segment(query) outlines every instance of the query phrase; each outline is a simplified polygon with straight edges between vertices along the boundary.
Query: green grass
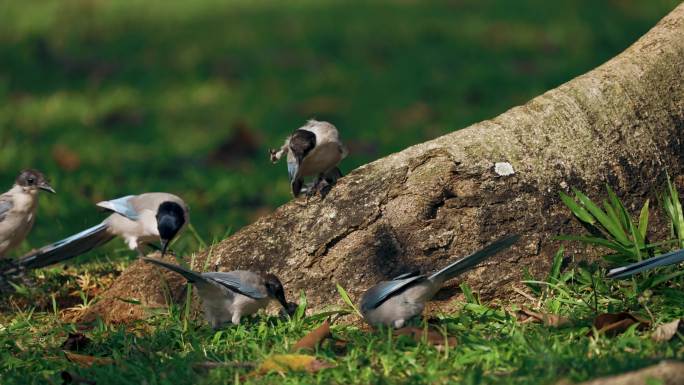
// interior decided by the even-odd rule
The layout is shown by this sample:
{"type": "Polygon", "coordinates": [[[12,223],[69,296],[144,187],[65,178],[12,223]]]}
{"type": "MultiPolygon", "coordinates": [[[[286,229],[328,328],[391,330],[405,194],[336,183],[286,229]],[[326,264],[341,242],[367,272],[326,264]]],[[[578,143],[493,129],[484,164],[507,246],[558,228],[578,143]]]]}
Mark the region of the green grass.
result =
{"type": "MultiPolygon", "coordinates": [[[[178,193],[190,204],[192,221],[200,237],[187,233],[173,248],[184,253],[196,251],[203,239],[217,241],[290,199],[285,165],[270,166],[266,149],[280,145],[285,135],[311,117],[330,120],[339,127],[352,155],[341,164],[344,172],[405,147],[494,116],[599,65],[627,47],[677,4],[675,0],[603,2],[583,1],[417,1],[233,1],[27,0],[0,2],[0,189],[8,189],[20,167],[36,167],[46,172],[60,194],[42,197],[36,227],[16,254],[59,239],[98,222],[104,216],[93,208],[95,202],[132,193],[163,190],[178,193]],[[253,144],[240,148],[229,142],[241,130],[253,144]]],[[[182,305],[156,311],[151,319],[127,326],[95,325],[84,333],[94,342],[81,353],[113,358],[118,365],[79,368],[66,360],[59,346],[76,327],[67,316],[93,302],[134,255],[116,241],[65,270],[58,266],[38,272],[37,285],[3,300],[0,315],[0,381],[3,385],[58,383],[59,371],[68,370],[103,384],[285,383],[391,384],[395,383],[552,384],[561,376],[577,381],[648,365],[664,358],[684,359],[682,335],[663,345],[652,342],[648,332],[631,330],[617,337],[587,337],[594,298],[602,311],[629,310],[654,314],[656,323],[683,316],[682,278],[654,288],[647,304],[633,293],[633,282],[599,285],[597,298],[580,275],[551,292],[535,287],[545,310],[569,316],[577,324],[564,330],[520,322],[496,305],[460,304],[458,312],[439,316],[441,328],[460,342],[448,351],[381,332],[371,333],[348,324],[334,325],[334,336],[348,341],[345,355],[325,344],[315,355],[338,366],[320,372],[246,377],[249,370],[230,364],[260,362],[270,354],[287,352],[297,339],[323,321],[315,315],[289,322],[266,316],[215,333],[200,319],[186,319],[182,305]],[[207,361],[226,362],[228,366],[208,372],[193,370],[194,364],[207,361]]]]}
{"type": "MultiPolygon", "coordinates": [[[[31,0],[0,2],[0,157],[0,189],[9,188],[20,167],[34,167],[46,171],[60,194],[42,198],[36,226],[19,253],[62,238],[98,222],[104,216],[93,208],[96,201],[142,192],[163,190],[178,193],[190,204],[193,222],[204,240],[220,240],[229,229],[236,230],[290,199],[285,166],[268,163],[267,149],[281,144],[285,136],[311,116],[335,122],[352,152],[341,166],[345,173],[369,161],[498,114],[591,69],[623,50],[677,4],[675,0],[607,2],[577,1],[465,2],[427,1],[311,1],[224,1],[31,0]],[[231,160],[222,163],[211,156],[238,131],[241,126],[254,143],[247,148],[230,147],[222,153],[231,160]],[[79,166],[65,164],[75,157],[79,166]]],[[[193,252],[199,244],[186,235],[176,249],[193,252]]],[[[95,255],[115,256],[124,245],[116,243],[95,255]]]]}
{"type": "MultiPolygon", "coordinates": [[[[267,384],[276,382],[286,384],[375,384],[414,383],[437,384],[452,382],[467,384],[553,384],[560,378],[578,381],[646,366],[664,359],[684,359],[684,335],[679,334],[671,342],[657,343],[651,340],[650,332],[631,329],[616,337],[592,334],[591,321],[595,313],[591,306],[593,293],[578,275],[568,284],[559,284],[559,291],[550,291],[540,296],[543,309],[555,308],[555,313],[567,316],[573,321],[573,326],[558,329],[537,324],[519,322],[514,315],[515,307],[499,307],[462,302],[457,313],[438,315],[439,328],[445,334],[458,340],[457,346],[439,349],[424,341],[419,343],[407,337],[392,336],[387,330],[369,331],[344,322],[333,326],[333,337],[347,341],[345,351],[325,342],[314,354],[317,358],[337,366],[313,374],[301,372],[273,373],[261,376],[250,376],[251,365],[257,365],[271,354],[287,353],[296,341],[323,321],[324,314],[286,320],[273,316],[261,315],[215,332],[200,318],[185,319],[184,304],[153,310],[151,319],[124,326],[109,326],[97,322],[84,332],[93,342],[79,354],[113,358],[117,365],[96,365],[90,368],[80,368],[66,359],[60,347],[69,332],[75,332],[77,325],[62,321],[57,315],[66,313],[24,307],[22,311],[0,317],[0,381],[4,384],[41,384],[56,380],[63,369],[103,384],[218,384],[228,383],[267,384]],[[197,369],[199,365],[208,361],[223,363],[222,367],[210,371],[197,369]],[[563,296],[561,291],[570,292],[571,296],[563,296]]],[[[645,308],[639,298],[628,295],[632,284],[628,281],[598,284],[596,301],[600,312],[629,310],[650,318],[657,324],[684,316],[684,280],[680,279],[654,290],[645,308]]],[[[56,285],[59,276],[49,272],[43,284],[56,285]]],[[[99,271],[102,266],[91,266],[86,271],[99,271]]]]}

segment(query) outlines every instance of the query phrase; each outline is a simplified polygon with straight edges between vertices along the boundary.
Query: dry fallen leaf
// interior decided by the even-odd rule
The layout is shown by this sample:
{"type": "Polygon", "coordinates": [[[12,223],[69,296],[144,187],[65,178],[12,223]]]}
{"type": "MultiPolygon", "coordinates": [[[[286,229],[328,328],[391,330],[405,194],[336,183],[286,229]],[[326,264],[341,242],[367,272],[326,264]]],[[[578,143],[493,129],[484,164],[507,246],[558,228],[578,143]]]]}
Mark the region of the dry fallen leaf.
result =
{"type": "Polygon", "coordinates": [[[625,332],[631,325],[638,324],[638,327],[642,329],[647,327],[651,323],[628,312],[623,312],[619,313],[606,313],[598,315],[594,320],[593,323],[594,328],[600,333],[604,333],[607,335],[614,336],[625,332]]]}
{"type": "Polygon", "coordinates": [[[437,347],[442,347],[444,346],[453,347],[457,345],[457,339],[454,337],[445,337],[440,331],[430,328],[426,329],[415,327],[405,327],[394,331],[394,334],[398,336],[403,335],[409,336],[419,343],[423,341],[437,347]]]}
{"type": "Polygon", "coordinates": [[[277,354],[267,357],[255,371],[250,374],[253,375],[262,375],[271,372],[277,372],[281,374],[292,371],[304,371],[310,373],[314,373],[327,368],[331,368],[336,366],[327,362],[319,360],[314,356],[299,354],[277,354]]]}
{"type": "Polygon", "coordinates": [[[331,337],[330,324],[329,320],[325,320],[323,324],[306,335],[295,344],[291,350],[292,352],[296,352],[300,350],[313,350],[324,340],[329,337],[331,337]]]}
{"type": "Polygon", "coordinates": [[[540,322],[547,326],[552,327],[559,327],[557,328],[568,326],[572,323],[567,317],[565,317],[553,314],[548,314],[536,312],[524,307],[522,307],[515,316],[523,323],[534,322],[540,322]]]}
{"type": "Polygon", "coordinates": [[[82,349],[90,343],[90,341],[84,334],[80,333],[69,333],[67,338],[65,342],[61,346],[62,349],[72,351],[78,351],[82,349]]]}
{"type": "Polygon", "coordinates": [[[681,321],[681,319],[678,319],[671,322],[659,325],[654,331],[652,335],[652,339],[656,342],[666,342],[672,339],[677,332],[680,328],[680,326],[684,326],[681,321]]]}
{"type": "Polygon", "coordinates": [[[113,359],[106,357],[97,357],[78,354],[67,351],[63,351],[63,352],[68,360],[82,367],[90,367],[93,365],[109,365],[114,363],[113,359]]]}

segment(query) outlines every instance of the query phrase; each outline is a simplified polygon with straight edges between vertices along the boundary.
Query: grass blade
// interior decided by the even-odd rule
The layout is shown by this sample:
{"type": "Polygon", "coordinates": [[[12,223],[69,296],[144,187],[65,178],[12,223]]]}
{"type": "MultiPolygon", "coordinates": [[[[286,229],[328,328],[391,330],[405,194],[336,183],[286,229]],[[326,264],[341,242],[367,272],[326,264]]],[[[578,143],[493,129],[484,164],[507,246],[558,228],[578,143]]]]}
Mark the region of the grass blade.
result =
{"type": "Polygon", "coordinates": [[[578,219],[589,224],[593,225],[597,222],[592,215],[585,209],[576,202],[573,198],[561,191],[559,194],[562,201],[571,211],[578,219]]]}
{"type": "Polygon", "coordinates": [[[589,198],[579,190],[575,189],[574,191],[580,202],[599,222],[607,231],[611,235],[620,243],[624,246],[629,247],[631,243],[622,229],[619,223],[616,223],[608,217],[606,213],[589,198]]]}
{"type": "Polygon", "coordinates": [[[639,218],[638,231],[641,236],[641,238],[645,240],[647,235],[647,231],[649,220],[649,200],[647,199],[642,208],[640,212],[639,218]]]}
{"type": "Polygon", "coordinates": [[[363,318],[363,316],[356,306],[354,304],[346,291],[341,285],[337,284],[336,283],[337,290],[343,300],[350,308],[354,310],[354,311],[359,317],[363,318]]]}
{"type": "Polygon", "coordinates": [[[469,285],[465,282],[464,282],[460,284],[460,287],[464,295],[467,302],[473,304],[480,304],[480,302],[475,296],[472,291],[472,290],[469,285]]]}
{"type": "Polygon", "coordinates": [[[558,282],[561,274],[561,270],[564,254],[564,247],[561,246],[557,252],[554,256],[552,264],[551,269],[547,278],[547,282],[556,283],[558,282]]]}

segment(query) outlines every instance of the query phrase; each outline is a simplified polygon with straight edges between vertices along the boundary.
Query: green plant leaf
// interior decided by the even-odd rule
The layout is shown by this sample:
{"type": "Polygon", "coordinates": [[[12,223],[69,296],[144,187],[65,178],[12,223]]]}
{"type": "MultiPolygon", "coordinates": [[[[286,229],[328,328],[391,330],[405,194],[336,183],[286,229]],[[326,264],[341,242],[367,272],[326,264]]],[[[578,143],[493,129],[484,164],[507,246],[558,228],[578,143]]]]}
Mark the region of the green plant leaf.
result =
{"type": "Polygon", "coordinates": [[[574,189],[574,191],[580,202],[599,222],[607,231],[616,240],[624,246],[628,247],[632,245],[625,233],[621,228],[620,224],[615,222],[609,218],[607,214],[581,191],[574,189]]]}
{"type": "Polygon", "coordinates": [[[614,241],[609,240],[602,238],[586,236],[561,235],[554,238],[560,240],[573,241],[577,241],[585,243],[598,245],[606,247],[616,251],[624,255],[629,256],[633,255],[633,251],[626,248],[614,241]]]}
{"type": "Polygon", "coordinates": [[[480,304],[478,299],[475,296],[472,291],[472,290],[469,285],[465,282],[464,282],[460,284],[460,287],[464,295],[467,302],[473,304],[480,304]]]}
{"type": "Polygon", "coordinates": [[[578,219],[589,224],[594,225],[596,221],[587,210],[580,206],[573,198],[561,191],[559,194],[562,202],[565,204],[578,219]]]}
{"type": "Polygon", "coordinates": [[[642,208],[640,212],[639,219],[638,230],[641,238],[645,240],[647,235],[647,231],[649,220],[649,200],[647,199],[642,208]]]}
{"type": "Polygon", "coordinates": [[[528,282],[532,282],[536,280],[534,278],[527,267],[523,267],[523,275],[524,281],[523,281],[528,287],[531,290],[537,295],[541,294],[541,289],[540,285],[532,283],[528,283],[528,282]]]}
{"type": "Polygon", "coordinates": [[[617,228],[622,232],[624,232],[627,227],[625,226],[623,227],[622,219],[620,217],[619,219],[618,211],[615,210],[614,207],[604,200],[603,202],[603,206],[606,213],[613,223],[615,223],[617,228]]]}
{"type": "Polygon", "coordinates": [[[679,270],[668,274],[666,274],[655,276],[652,284],[652,288],[662,283],[670,280],[682,275],[684,275],[684,270],[679,270]]]}
{"type": "Polygon", "coordinates": [[[626,230],[628,229],[631,222],[630,216],[625,207],[612,188],[608,185],[606,185],[608,195],[611,205],[622,228],[626,230]]]}
{"type": "Polygon", "coordinates": [[[564,248],[561,246],[554,256],[553,259],[551,269],[547,278],[547,282],[554,283],[558,283],[561,273],[561,268],[563,260],[564,254],[564,248]]]}
{"type": "Polygon", "coordinates": [[[684,215],[682,211],[682,207],[677,189],[673,185],[670,180],[669,175],[667,175],[667,194],[664,199],[664,208],[671,222],[672,235],[679,240],[679,246],[684,248],[684,215]]]}
{"type": "Polygon", "coordinates": [[[307,298],[305,293],[302,289],[300,292],[299,298],[299,302],[294,316],[295,319],[300,320],[304,318],[308,304],[307,298]]]}
{"type": "Polygon", "coordinates": [[[362,318],[364,318],[362,314],[354,304],[346,291],[341,285],[337,284],[336,283],[337,290],[344,302],[358,315],[362,318]]]}

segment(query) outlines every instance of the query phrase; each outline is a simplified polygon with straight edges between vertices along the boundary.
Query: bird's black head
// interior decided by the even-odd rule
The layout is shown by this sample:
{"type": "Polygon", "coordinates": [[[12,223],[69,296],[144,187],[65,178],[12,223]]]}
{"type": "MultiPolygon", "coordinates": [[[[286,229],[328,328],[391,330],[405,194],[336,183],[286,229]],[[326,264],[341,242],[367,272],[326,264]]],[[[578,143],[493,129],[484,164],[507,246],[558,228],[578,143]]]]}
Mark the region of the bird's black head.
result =
{"type": "Polygon", "coordinates": [[[39,171],[32,169],[25,169],[18,175],[15,181],[16,185],[21,186],[24,190],[29,191],[34,191],[43,190],[54,194],[55,190],[51,187],[46,177],[39,171]]]}
{"type": "Polygon", "coordinates": [[[285,310],[289,312],[289,307],[285,295],[283,286],[278,277],[273,274],[269,274],[264,275],[265,284],[268,295],[272,298],[276,299],[282,306],[285,310]]]}
{"type": "Polygon", "coordinates": [[[160,237],[162,249],[162,256],[165,254],[169,243],[177,234],[186,222],[185,211],[181,205],[175,202],[166,201],[159,206],[156,217],[158,230],[160,237]]]}

